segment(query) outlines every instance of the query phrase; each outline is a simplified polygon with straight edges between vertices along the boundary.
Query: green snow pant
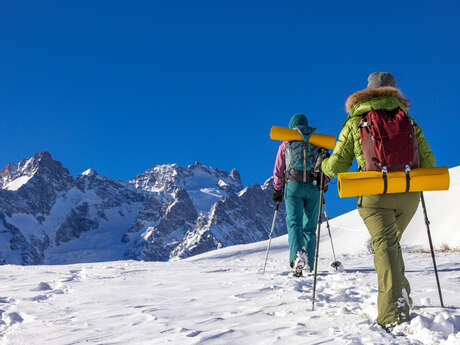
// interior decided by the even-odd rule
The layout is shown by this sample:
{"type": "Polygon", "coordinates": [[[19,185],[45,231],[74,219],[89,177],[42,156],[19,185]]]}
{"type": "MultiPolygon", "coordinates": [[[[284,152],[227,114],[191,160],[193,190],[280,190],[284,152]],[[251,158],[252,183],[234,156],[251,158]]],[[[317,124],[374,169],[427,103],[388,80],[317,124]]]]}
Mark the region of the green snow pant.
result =
{"type": "Polygon", "coordinates": [[[288,239],[290,251],[289,262],[292,264],[297,252],[301,250],[305,250],[308,256],[308,267],[313,268],[314,264],[316,241],[316,230],[319,205],[319,199],[320,193],[317,187],[311,184],[299,183],[295,181],[291,181],[286,184],[285,189],[285,203],[287,218],[288,239]]]}
{"type": "Polygon", "coordinates": [[[410,287],[409,283],[405,276],[405,269],[400,244],[401,237],[417,209],[420,199],[420,192],[406,193],[364,196],[358,199],[358,211],[370,234],[374,250],[374,263],[378,278],[378,311],[377,324],[386,325],[403,322],[409,319],[410,287]]]}

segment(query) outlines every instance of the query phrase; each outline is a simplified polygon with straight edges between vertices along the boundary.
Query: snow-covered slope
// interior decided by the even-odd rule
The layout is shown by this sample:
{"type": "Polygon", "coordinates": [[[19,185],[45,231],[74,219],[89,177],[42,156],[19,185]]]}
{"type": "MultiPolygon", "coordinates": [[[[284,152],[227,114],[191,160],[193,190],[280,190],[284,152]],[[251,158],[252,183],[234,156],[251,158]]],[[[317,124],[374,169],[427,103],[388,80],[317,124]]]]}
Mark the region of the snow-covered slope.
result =
{"type": "Polygon", "coordinates": [[[446,310],[440,308],[429,254],[406,254],[406,265],[415,305],[410,323],[404,325],[407,336],[395,336],[387,334],[375,324],[377,295],[377,280],[371,255],[359,255],[340,257],[346,269],[343,273],[328,273],[330,256],[324,254],[329,243],[326,237],[322,244],[315,311],[311,311],[312,301],[312,277],[298,279],[288,275],[288,253],[287,236],[282,236],[273,240],[266,273],[261,274],[267,241],[229,247],[174,262],[150,262],[126,261],[50,266],[1,266],[0,274],[0,345],[121,344],[125,345],[202,344],[303,344],[349,344],[460,345],[460,296],[457,291],[460,278],[460,254],[451,252],[437,255],[446,310]]]}

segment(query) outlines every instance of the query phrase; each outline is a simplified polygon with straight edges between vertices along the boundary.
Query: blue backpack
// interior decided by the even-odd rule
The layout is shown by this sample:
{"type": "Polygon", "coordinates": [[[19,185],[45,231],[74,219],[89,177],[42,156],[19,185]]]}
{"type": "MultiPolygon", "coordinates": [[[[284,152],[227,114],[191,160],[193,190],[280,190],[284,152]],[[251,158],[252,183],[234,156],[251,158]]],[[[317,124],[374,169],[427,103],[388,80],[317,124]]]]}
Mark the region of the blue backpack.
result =
{"type": "Polygon", "coordinates": [[[309,143],[308,140],[315,130],[314,128],[299,125],[295,128],[302,135],[303,141],[290,141],[287,145],[285,153],[286,165],[286,181],[292,180],[296,180],[304,183],[311,182],[311,171],[314,167],[318,156],[319,149],[320,148],[309,143]],[[300,181],[298,177],[300,173],[301,178],[300,181]]]}

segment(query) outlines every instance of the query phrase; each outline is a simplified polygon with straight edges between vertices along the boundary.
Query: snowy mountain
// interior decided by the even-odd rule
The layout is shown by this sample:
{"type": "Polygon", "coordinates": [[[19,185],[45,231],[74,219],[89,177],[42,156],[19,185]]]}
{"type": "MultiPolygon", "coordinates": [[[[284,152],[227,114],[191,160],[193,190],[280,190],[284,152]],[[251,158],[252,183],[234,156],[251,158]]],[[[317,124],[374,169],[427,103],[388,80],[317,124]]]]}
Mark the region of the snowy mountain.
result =
{"type": "MultiPolygon", "coordinates": [[[[272,181],[268,180],[263,186],[254,185],[244,189],[238,171],[233,170],[229,173],[198,163],[183,168],[176,164],[157,165],[130,181],[116,181],[100,175],[90,168],[74,179],[66,169],[47,152],[41,152],[16,164],[10,164],[0,171],[0,263],[27,264],[45,264],[103,261],[127,258],[154,261],[163,261],[195,255],[206,251],[231,245],[263,240],[267,237],[273,212],[271,197],[272,181]]],[[[280,215],[275,235],[280,235],[285,231],[284,216],[280,215]]]]}
{"type": "MultiPolygon", "coordinates": [[[[57,264],[131,259],[151,261],[165,261],[188,257],[223,247],[260,241],[267,238],[273,215],[273,204],[271,200],[272,180],[268,180],[262,185],[243,186],[238,172],[233,169],[230,173],[198,163],[184,168],[176,164],[157,165],[129,181],[115,181],[90,169],[73,178],[65,167],[45,151],[14,164],[10,164],[0,171],[0,263],[25,264],[57,264]]],[[[451,248],[460,247],[460,232],[455,230],[456,205],[460,192],[460,167],[451,168],[451,186],[449,191],[425,193],[434,244],[438,248],[447,244],[451,248]]],[[[339,229],[336,233],[337,253],[344,254],[366,251],[369,235],[356,210],[331,220],[332,227],[339,229]]],[[[402,238],[402,245],[415,250],[428,247],[423,213],[420,208],[402,238]]],[[[285,233],[285,211],[282,207],[275,229],[275,237],[285,233]]]]}

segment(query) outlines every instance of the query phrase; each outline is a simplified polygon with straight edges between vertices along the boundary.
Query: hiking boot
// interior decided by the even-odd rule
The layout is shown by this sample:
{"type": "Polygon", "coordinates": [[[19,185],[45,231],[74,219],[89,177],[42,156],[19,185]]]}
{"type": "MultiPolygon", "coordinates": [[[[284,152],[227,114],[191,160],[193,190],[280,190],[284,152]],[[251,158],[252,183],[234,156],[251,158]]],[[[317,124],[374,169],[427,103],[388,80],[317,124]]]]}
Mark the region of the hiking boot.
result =
{"type": "Polygon", "coordinates": [[[307,255],[305,251],[298,251],[295,258],[292,266],[293,268],[293,272],[294,276],[299,277],[303,276],[303,270],[305,270],[311,273],[311,269],[308,265],[308,259],[307,255]]]}
{"type": "Polygon", "coordinates": [[[393,323],[385,325],[379,324],[379,325],[382,329],[388,333],[390,333],[391,334],[393,330],[397,325],[396,321],[395,323],[393,323]]]}

